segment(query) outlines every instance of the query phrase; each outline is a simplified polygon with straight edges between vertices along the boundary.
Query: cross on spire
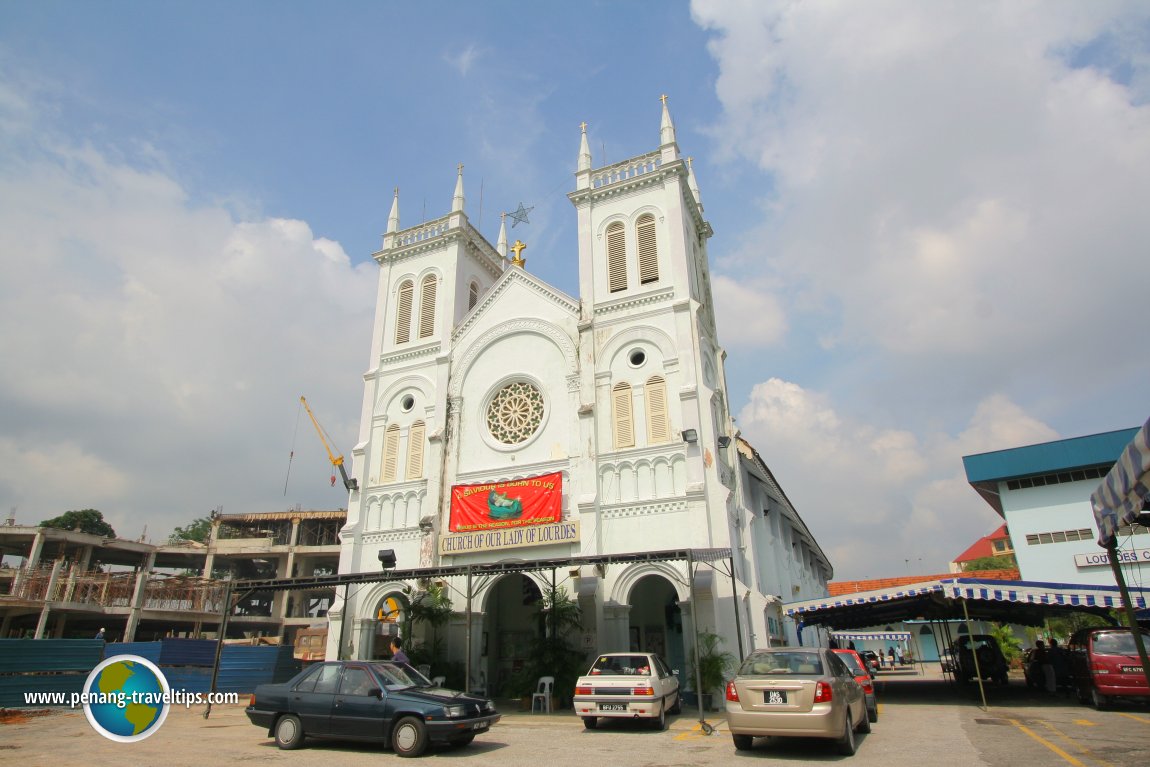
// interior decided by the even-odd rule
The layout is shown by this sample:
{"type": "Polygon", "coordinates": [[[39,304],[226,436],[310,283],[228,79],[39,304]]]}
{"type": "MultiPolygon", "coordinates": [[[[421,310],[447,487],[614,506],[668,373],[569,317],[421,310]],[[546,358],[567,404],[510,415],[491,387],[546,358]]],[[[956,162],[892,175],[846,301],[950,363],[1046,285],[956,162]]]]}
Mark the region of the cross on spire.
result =
{"type": "Polygon", "coordinates": [[[588,125],[586,121],[584,121],[580,123],[581,133],[586,133],[587,125],[588,125]]]}
{"type": "Polygon", "coordinates": [[[663,106],[665,107],[667,102],[668,97],[665,93],[660,96],[660,102],[661,100],[663,106]]]}

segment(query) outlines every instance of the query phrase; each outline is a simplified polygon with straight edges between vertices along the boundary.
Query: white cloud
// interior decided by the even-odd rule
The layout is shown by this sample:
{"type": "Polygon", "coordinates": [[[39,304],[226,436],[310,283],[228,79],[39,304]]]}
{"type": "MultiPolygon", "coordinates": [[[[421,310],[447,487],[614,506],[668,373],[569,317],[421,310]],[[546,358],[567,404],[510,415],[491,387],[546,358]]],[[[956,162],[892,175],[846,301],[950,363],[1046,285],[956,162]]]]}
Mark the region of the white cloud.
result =
{"type": "Polygon", "coordinates": [[[477,60],[482,56],[483,50],[473,42],[461,51],[455,54],[446,54],[444,59],[459,71],[460,75],[466,77],[477,60]]]}
{"type": "Polygon", "coordinates": [[[190,205],[188,193],[150,148],[142,157],[120,147],[115,154],[55,135],[28,110],[4,115],[20,129],[7,137],[0,173],[0,420],[0,505],[17,506],[19,523],[34,523],[73,508],[99,508],[123,536],[135,537],[147,524],[149,535],[160,538],[218,504],[235,511],[274,511],[295,503],[331,509],[347,502],[320,480],[330,467],[315,434],[298,435],[295,476],[285,498],[284,477],[297,426],[298,396],[305,392],[346,451],[356,437],[361,391],[355,380],[363,370],[374,308],[375,264],[353,267],[338,243],[314,237],[306,222],[256,217],[238,221],[225,208],[190,205]]]}
{"type": "Polygon", "coordinates": [[[836,568],[836,577],[850,579],[945,571],[948,562],[1003,521],[969,486],[962,469],[961,456],[1057,439],[1056,433],[998,394],[980,403],[971,421],[956,439],[938,432],[920,436],[902,430],[882,429],[836,411],[825,394],[809,391],[794,383],[773,378],[756,386],[746,406],[737,415],[743,435],[757,448],[836,568]]]}
{"type": "Polygon", "coordinates": [[[720,335],[727,348],[750,348],[770,346],[779,342],[785,335],[787,327],[785,315],[777,296],[764,284],[745,284],[723,275],[716,275],[712,281],[712,292],[720,335]]]}

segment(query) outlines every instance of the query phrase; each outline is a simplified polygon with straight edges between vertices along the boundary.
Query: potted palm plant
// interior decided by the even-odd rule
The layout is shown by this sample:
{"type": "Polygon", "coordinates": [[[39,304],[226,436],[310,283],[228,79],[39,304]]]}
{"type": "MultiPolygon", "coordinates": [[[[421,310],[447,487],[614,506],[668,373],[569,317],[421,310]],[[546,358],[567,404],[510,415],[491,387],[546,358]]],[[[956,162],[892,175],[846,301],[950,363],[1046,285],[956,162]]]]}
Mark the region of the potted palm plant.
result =
{"type": "Polygon", "coordinates": [[[708,710],[714,710],[713,701],[713,693],[723,685],[726,675],[732,671],[735,663],[735,658],[732,654],[721,649],[722,638],[711,632],[699,632],[697,645],[690,654],[688,673],[688,685],[693,688],[696,681],[695,669],[696,657],[698,661],[703,707],[708,710]]]}

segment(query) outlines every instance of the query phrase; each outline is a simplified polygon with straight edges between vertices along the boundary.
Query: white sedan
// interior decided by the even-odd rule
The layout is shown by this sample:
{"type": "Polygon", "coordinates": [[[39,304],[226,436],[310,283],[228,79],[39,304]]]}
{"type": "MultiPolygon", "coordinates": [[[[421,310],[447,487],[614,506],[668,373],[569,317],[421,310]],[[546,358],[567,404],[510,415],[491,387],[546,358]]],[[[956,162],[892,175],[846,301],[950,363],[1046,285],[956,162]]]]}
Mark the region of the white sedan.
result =
{"type": "Polygon", "coordinates": [[[658,730],[666,729],[666,714],[678,714],[681,710],[678,678],[657,655],[650,653],[606,653],[598,656],[586,674],[576,681],[574,707],[576,714],[582,718],[587,729],[595,729],[598,718],[649,719],[658,730]]]}

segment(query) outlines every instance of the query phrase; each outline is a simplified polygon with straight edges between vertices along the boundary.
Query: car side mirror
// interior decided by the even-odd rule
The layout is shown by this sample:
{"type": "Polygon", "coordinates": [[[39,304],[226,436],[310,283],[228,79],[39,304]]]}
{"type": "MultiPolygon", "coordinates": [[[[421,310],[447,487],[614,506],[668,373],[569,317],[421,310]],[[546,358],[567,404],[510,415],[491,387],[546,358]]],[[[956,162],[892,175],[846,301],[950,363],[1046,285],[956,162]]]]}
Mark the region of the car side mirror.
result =
{"type": "Polygon", "coordinates": [[[374,687],[367,691],[368,696],[376,698],[382,700],[382,689],[378,687],[374,687]]]}

